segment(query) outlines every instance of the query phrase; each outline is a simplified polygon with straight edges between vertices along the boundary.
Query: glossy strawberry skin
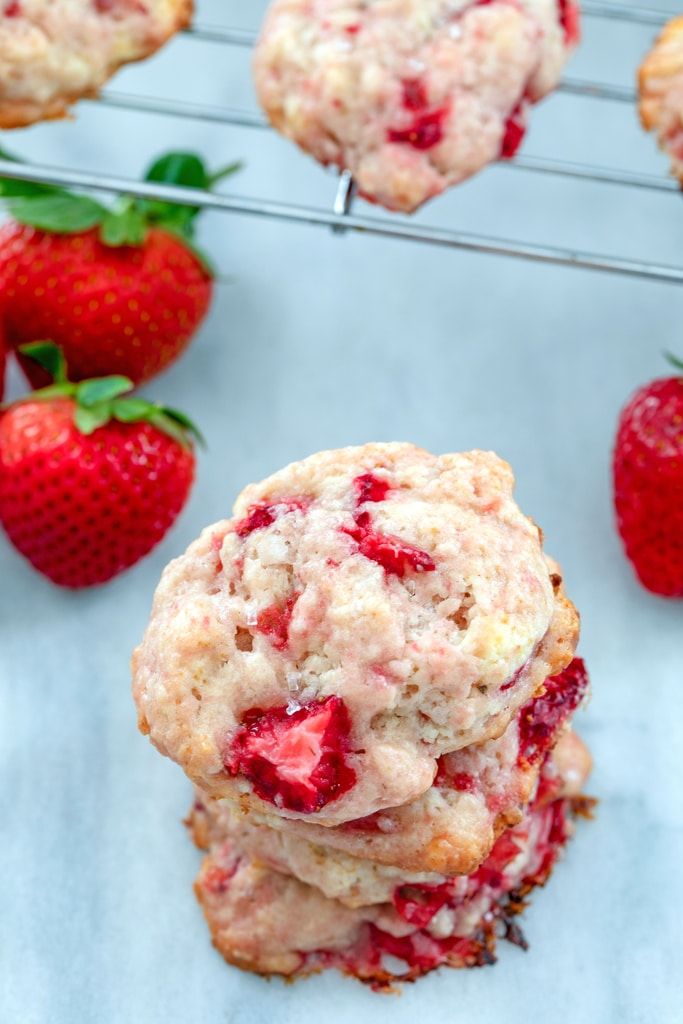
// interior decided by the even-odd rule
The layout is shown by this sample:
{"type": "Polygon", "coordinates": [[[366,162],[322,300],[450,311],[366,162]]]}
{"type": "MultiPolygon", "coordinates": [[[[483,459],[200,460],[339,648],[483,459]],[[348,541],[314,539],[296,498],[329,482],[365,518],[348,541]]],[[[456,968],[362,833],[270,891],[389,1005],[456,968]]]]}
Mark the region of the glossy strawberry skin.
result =
{"type": "Polygon", "coordinates": [[[6,351],[4,325],[0,319],[0,401],[2,401],[4,397],[6,366],[6,359],[7,353],[6,351]]]}
{"type": "Polygon", "coordinates": [[[654,381],[638,391],[621,413],[613,458],[614,497],[618,528],[627,554],[642,584],[653,593],[669,597],[683,597],[683,377],[673,377],[654,381]]]}
{"type": "Polygon", "coordinates": [[[47,401],[27,401],[10,407],[0,418],[0,521],[12,543],[36,569],[61,587],[80,588],[102,583],[138,562],[162,539],[186,503],[194,478],[195,455],[147,422],[124,424],[112,421],[85,437],[73,424],[74,404],[70,398],[47,401]]]}
{"type": "MultiPolygon", "coordinates": [[[[72,381],[119,373],[139,384],[165,369],[184,351],[208,311],[212,290],[212,278],[192,252],[170,234],[158,228],[151,228],[143,246],[108,247],[100,242],[96,230],[70,235],[51,234],[10,221],[0,229],[0,283],[6,303],[5,319],[8,345],[14,348],[33,341],[51,339],[63,349],[72,381]]],[[[20,359],[27,377],[36,388],[49,383],[46,373],[27,360],[20,359]]]]}

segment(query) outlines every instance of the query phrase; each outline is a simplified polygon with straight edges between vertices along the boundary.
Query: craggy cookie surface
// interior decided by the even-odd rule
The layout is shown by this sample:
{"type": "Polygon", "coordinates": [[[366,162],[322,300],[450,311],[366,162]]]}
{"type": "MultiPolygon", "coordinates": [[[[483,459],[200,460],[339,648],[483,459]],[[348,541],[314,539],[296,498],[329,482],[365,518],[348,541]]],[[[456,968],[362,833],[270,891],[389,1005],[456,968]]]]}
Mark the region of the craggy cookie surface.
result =
{"type": "Polygon", "coordinates": [[[391,209],[409,211],[501,156],[512,157],[524,136],[527,107],[556,86],[569,52],[578,40],[578,9],[571,0],[482,0],[472,3],[454,0],[274,0],[266,19],[254,58],[255,83],[260,102],[274,126],[323,163],[350,169],[362,195],[391,209]]]}
{"type": "Polygon", "coordinates": [[[121,65],[150,55],[190,20],[193,0],[0,0],[0,127],[10,129],[40,120],[64,116],[72,103],[83,96],[92,96],[121,65]]]}

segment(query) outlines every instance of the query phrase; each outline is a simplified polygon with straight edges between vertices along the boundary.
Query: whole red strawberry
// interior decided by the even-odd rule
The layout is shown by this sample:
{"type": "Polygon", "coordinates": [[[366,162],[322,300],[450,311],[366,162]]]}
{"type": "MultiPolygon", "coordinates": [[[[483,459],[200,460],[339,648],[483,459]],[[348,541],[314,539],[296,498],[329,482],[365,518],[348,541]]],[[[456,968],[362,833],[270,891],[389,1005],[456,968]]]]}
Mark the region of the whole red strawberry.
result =
{"type": "Polygon", "coordinates": [[[8,407],[0,418],[0,521],[12,543],[38,570],[58,585],[76,589],[102,583],[136,563],[162,539],[186,503],[194,479],[195,459],[190,435],[196,432],[185,416],[135,397],[122,397],[133,388],[129,379],[115,376],[73,384],[66,379],[65,365],[58,349],[48,343],[26,346],[26,350],[55,376],[55,384],[8,407]]]}
{"type": "MultiPolygon", "coordinates": [[[[158,373],[175,360],[190,342],[209,309],[212,292],[212,275],[205,260],[192,245],[194,222],[199,209],[123,196],[111,210],[91,199],[49,187],[2,179],[0,190],[12,219],[0,229],[0,283],[5,304],[5,320],[8,344],[13,348],[48,337],[62,348],[74,381],[113,373],[128,376],[136,385],[158,373]]],[[[206,189],[236,169],[236,164],[212,176],[194,154],[173,153],[157,160],[147,173],[147,179],[206,189]]],[[[19,358],[30,381],[36,387],[46,384],[46,375],[34,362],[19,358]]]]}
{"type": "MultiPolygon", "coordinates": [[[[675,376],[654,381],[637,391],[621,414],[615,446],[613,464],[615,505],[619,530],[627,553],[641,582],[650,591],[667,597],[683,597],[683,376],[675,376]]],[[[683,372],[683,363],[670,357],[671,362],[683,372]]]]}

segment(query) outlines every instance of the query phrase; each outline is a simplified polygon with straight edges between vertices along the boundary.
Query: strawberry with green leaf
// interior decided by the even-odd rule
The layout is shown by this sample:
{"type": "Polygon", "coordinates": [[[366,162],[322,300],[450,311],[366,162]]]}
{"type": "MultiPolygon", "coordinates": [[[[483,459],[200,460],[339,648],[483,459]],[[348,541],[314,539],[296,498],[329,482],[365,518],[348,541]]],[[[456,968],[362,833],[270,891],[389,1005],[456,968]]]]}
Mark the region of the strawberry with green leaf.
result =
{"type": "MultiPolygon", "coordinates": [[[[16,349],[27,343],[49,337],[63,349],[73,381],[113,373],[125,375],[137,385],[163,370],[183,352],[207,313],[212,295],[212,272],[206,259],[194,245],[194,226],[200,208],[123,196],[109,209],[93,198],[72,194],[60,188],[0,178],[0,195],[12,219],[0,229],[0,283],[5,303],[5,323],[8,345],[16,349]]],[[[239,168],[235,163],[211,175],[197,154],[178,152],[161,157],[148,169],[145,180],[207,190],[239,168]]],[[[44,371],[21,356],[20,361],[33,387],[46,383],[44,371]]]]}
{"type": "Polygon", "coordinates": [[[139,561],[160,542],[186,504],[195,476],[194,440],[202,440],[192,422],[181,413],[128,394],[134,386],[129,378],[117,375],[75,383],[69,380],[63,355],[54,344],[37,342],[23,347],[22,354],[38,363],[53,379],[52,384],[5,408],[0,417],[0,522],[11,542],[36,569],[58,585],[75,589],[103,583],[139,561]]]}

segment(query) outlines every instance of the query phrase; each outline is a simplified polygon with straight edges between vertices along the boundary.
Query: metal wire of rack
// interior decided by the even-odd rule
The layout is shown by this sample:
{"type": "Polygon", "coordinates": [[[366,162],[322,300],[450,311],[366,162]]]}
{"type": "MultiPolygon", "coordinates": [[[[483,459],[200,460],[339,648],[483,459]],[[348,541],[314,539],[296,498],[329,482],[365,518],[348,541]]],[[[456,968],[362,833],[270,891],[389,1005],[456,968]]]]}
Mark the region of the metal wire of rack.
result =
{"type": "MultiPolygon", "coordinates": [[[[331,228],[336,233],[349,231],[458,249],[525,259],[548,264],[587,269],[668,283],[683,284],[683,266],[509,239],[420,224],[415,225],[398,218],[354,214],[354,195],[353,182],[348,172],[341,173],[332,208],[320,208],[265,198],[206,193],[191,189],[154,183],[144,183],[113,175],[45,165],[17,164],[0,158],[0,176],[52,185],[164,200],[190,206],[331,228]]],[[[140,113],[199,120],[229,126],[261,130],[269,127],[263,115],[249,111],[152,97],[106,89],[97,101],[105,106],[140,113]]],[[[499,167],[607,185],[614,185],[659,192],[679,193],[678,183],[667,177],[528,155],[519,155],[512,160],[500,162],[499,167]]],[[[667,12],[598,0],[585,0],[581,7],[584,16],[659,27],[672,16],[667,12]]],[[[634,104],[635,92],[632,88],[565,76],[557,91],[600,101],[634,104]]],[[[253,47],[257,34],[250,30],[197,23],[185,30],[187,36],[197,41],[233,47],[253,47]]]]}

